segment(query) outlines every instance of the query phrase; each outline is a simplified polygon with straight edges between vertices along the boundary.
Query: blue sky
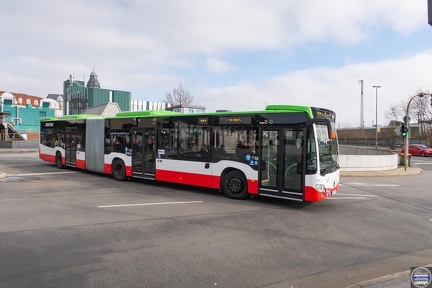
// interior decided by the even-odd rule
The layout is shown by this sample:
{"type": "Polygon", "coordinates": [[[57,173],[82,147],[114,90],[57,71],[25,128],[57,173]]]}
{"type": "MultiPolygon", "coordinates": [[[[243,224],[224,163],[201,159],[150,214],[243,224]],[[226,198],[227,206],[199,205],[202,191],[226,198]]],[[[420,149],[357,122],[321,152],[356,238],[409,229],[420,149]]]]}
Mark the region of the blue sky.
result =
{"type": "Polygon", "coordinates": [[[87,80],[94,66],[102,88],[132,91],[132,99],[161,101],[166,93],[181,83],[194,97],[196,104],[207,106],[207,112],[219,109],[244,110],[260,110],[267,104],[293,104],[325,107],[336,111],[338,127],[357,127],[360,123],[360,79],[364,80],[364,118],[366,126],[371,126],[378,109],[378,125],[384,125],[389,121],[383,116],[390,106],[405,102],[419,91],[432,92],[432,27],[427,22],[427,0],[344,0],[307,0],[303,1],[285,0],[172,0],[150,1],[146,0],[58,1],[3,0],[0,4],[0,64],[0,90],[23,93],[45,97],[50,93],[62,93],[62,82],[73,74],[77,80],[87,80]],[[375,91],[373,85],[383,86],[378,91],[378,108],[375,107],[375,91]]]}

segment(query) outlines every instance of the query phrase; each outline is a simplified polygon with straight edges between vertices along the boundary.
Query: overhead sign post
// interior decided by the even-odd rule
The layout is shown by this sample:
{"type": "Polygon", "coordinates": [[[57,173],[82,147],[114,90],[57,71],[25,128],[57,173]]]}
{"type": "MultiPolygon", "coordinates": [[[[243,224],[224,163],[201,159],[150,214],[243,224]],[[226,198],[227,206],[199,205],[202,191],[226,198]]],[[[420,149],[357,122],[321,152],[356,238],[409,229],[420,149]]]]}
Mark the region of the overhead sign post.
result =
{"type": "Polygon", "coordinates": [[[432,0],[428,0],[428,22],[431,26],[432,24],[432,0]]]}

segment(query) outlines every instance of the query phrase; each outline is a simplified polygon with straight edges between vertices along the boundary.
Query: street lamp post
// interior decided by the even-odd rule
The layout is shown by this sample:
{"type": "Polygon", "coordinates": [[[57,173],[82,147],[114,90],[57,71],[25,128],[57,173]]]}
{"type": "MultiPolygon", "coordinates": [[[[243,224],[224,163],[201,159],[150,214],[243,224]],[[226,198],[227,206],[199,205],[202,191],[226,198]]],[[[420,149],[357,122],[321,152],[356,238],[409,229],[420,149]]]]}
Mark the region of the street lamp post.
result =
{"type": "Polygon", "coordinates": [[[426,93],[421,93],[414,95],[409,101],[407,105],[405,121],[405,126],[407,130],[407,133],[405,141],[404,154],[404,170],[406,170],[407,166],[408,154],[409,138],[410,134],[409,123],[409,107],[411,102],[415,97],[419,97],[421,98],[425,96],[431,96],[431,107],[432,105],[432,94],[426,93]]]}
{"type": "Polygon", "coordinates": [[[377,92],[378,88],[380,88],[382,87],[378,85],[374,85],[373,88],[375,88],[376,92],[376,116],[375,127],[376,125],[375,134],[375,148],[378,149],[377,147],[378,145],[378,124],[377,120],[378,118],[377,114],[378,116],[377,101],[378,103],[377,98],[377,92]]]}

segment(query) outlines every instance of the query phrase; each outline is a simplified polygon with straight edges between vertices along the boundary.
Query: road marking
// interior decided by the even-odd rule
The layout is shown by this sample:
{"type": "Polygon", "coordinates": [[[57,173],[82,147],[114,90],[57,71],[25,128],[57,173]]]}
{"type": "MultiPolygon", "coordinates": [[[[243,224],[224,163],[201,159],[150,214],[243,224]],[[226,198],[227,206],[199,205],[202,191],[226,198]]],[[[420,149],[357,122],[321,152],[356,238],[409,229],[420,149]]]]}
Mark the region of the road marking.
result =
{"type": "Polygon", "coordinates": [[[337,195],[350,196],[366,197],[378,197],[378,195],[374,195],[366,194],[368,195],[360,194],[351,194],[341,193],[335,193],[337,194],[333,194],[337,196],[337,195]]]}
{"type": "Polygon", "coordinates": [[[356,194],[337,193],[330,197],[325,199],[332,200],[341,200],[345,199],[362,200],[366,199],[368,197],[378,197],[378,195],[374,195],[356,194]]]}
{"type": "Polygon", "coordinates": [[[366,197],[340,197],[332,196],[334,197],[326,198],[326,200],[336,200],[351,199],[356,199],[360,200],[362,199],[366,199],[366,197]]]}
{"type": "Polygon", "coordinates": [[[98,208],[108,208],[125,207],[142,206],[161,205],[183,204],[188,204],[203,203],[203,201],[190,201],[186,202],[168,202],[152,203],[148,203],[130,204],[124,204],[112,205],[108,205],[98,206],[98,208]]]}
{"type": "Polygon", "coordinates": [[[398,187],[401,185],[393,184],[374,184],[362,183],[354,182],[352,183],[346,183],[342,185],[345,186],[359,186],[376,187],[398,187]]]}
{"type": "Polygon", "coordinates": [[[31,176],[35,176],[48,175],[65,174],[77,173],[78,172],[71,171],[69,172],[54,172],[38,173],[34,173],[16,174],[7,174],[8,177],[14,177],[31,176]]]}

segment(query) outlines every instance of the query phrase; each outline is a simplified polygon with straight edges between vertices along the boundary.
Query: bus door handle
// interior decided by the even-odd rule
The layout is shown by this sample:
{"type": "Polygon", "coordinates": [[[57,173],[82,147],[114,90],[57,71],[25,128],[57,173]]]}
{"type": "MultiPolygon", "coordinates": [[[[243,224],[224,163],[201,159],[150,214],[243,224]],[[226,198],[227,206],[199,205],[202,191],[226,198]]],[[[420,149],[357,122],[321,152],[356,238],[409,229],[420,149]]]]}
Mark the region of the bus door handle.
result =
{"type": "Polygon", "coordinates": [[[205,163],[205,169],[209,169],[210,167],[210,163],[205,163]]]}

